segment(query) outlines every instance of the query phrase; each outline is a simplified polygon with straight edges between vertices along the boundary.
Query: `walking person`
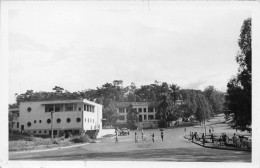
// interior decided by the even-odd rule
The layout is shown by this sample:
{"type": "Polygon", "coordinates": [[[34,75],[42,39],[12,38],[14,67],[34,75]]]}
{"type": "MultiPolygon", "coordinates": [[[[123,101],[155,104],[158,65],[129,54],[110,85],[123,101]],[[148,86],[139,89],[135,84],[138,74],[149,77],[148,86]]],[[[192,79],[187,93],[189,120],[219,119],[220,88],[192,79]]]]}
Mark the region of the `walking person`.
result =
{"type": "Polygon", "coordinates": [[[116,136],[115,143],[118,143],[118,132],[116,132],[116,136]]]}
{"type": "Polygon", "coordinates": [[[161,138],[163,142],[164,135],[163,131],[161,131],[161,138]]]}
{"type": "Polygon", "coordinates": [[[152,135],[152,140],[154,143],[154,132],[152,135]]]}
{"type": "Polygon", "coordinates": [[[135,143],[137,143],[137,133],[135,131],[135,143]]]}
{"type": "Polygon", "coordinates": [[[211,137],[212,143],[214,143],[214,137],[212,132],[211,137]]]}
{"type": "Polygon", "coordinates": [[[186,128],[184,128],[184,132],[186,132],[186,128]]]}
{"type": "Polygon", "coordinates": [[[202,137],[202,141],[204,147],[205,144],[205,137],[203,132],[202,137]]]}

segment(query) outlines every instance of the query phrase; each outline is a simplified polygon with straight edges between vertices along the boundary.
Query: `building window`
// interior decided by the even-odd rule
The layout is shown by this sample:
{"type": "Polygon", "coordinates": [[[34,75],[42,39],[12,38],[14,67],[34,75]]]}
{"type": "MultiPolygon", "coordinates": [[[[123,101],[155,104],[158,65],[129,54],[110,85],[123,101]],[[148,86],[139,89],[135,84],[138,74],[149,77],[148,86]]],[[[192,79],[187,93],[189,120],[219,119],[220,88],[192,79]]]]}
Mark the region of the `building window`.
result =
{"type": "Polygon", "coordinates": [[[17,122],[17,128],[19,128],[19,122],[17,122]]]}
{"type": "Polygon", "coordinates": [[[66,123],[68,123],[72,122],[71,121],[70,117],[69,119],[68,117],[66,121],[68,122],[66,123]]]}
{"type": "Polygon", "coordinates": [[[44,133],[46,134],[47,133],[45,129],[44,133]]]}
{"type": "Polygon", "coordinates": [[[89,105],[87,105],[87,111],[91,111],[89,109],[89,105]]]}
{"type": "Polygon", "coordinates": [[[65,111],[74,111],[74,105],[72,104],[65,104],[65,111]]]}
{"type": "Polygon", "coordinates": [[[54,110],[54,106],[52,105],[45,105],[45,112],[53,112],[54,110]]]}
{"type": "Polygon", "coordinates": [[[34,120],[34,123],[36,123],[36,120],[34,120]]]}
{"type": "Polygon", "coordinates": [[[39,134],[41,134],[41,131],[39,131],[39,134]]]}
{"type": "Polygon", "coordinates": [[[142,122],[142,115],[139,115],[139,122],[142,122]]]}
{"type": "Polygon", "coordinates": [[[50,124],[51,123],[51,119],[47,119],[47,123],[50,124]]]}
{"type": "Polygon", "coordinates": [[[31,107],[28,107],[27,110],[29,112],[31,112],[31,107]]]}
{"type": "Polygon", "coordinates": [[[154,115],[148,115],[148,120],[153,120],[154,119],[154,115]]]}
{"type": "Polygon", "coordinates": [[[155,112],[157,112],[157,108],[155,108],[155,112]]]}
{"type": "Polygon", "coordinates": [[[84,111],[86,111],[86,105],[84,103],[84,111]]]}
{"type": "Polygon", "coordinates": [[[147,120],[147,115],[144,115],[144,120],[147,120]]]}
{"type": "Polygon", "coordinates": [[[85,117],[85,121],[86,123],[86,119],[85,117]]]}
{"type": "Polygon", "coordinates": [[[143,112],[146,112],[146,108],[143,108],[143,112]]]}
{"type": "Polygon", "coordinates": [[[31,126],[31,122],[28,122],[27,125],[29,128],[31,126]]]}
{"type": "Polygon", "coordinates": [[[77,118],[76,121],[79,122],[81,121],[81,118],[77,118]]]}
{"type": "Polygon", "coordinates": [[[41,120],[39,120],[39,123],[41,123],[41,120]]]}
{"type": "Polygon", "coordinates": [[[142,112],[142,108],[138,108],[138,111],[139,113],[142,112]]]}
{"type": "Polygon", "coordinates": [[[148,107],[148,112],[153,112],[153,108],[152,107],[148,107]]]}
{"type": "Polygon", "coordinates": [[[119,113],[124,113],[124,108],[119,108],[119,113]]]}
{"type": "Polygon", "coordinates": [[[119,116],[118,120],[120,121],[124,121],[124,116],[119,116]]]}
{"type": "Polygon", "coordinates": [[[57,120],[57,123],[60,123],[61,121],[61,119],[59,117],[57,120]]]}
{"type": "Polygon", "coordinates": [[[78,111],[81,111],[81,107],[78,107],[78,111]]]}
{"type": "Polygon", "coordinates": [[[94,106],[89,105],[89,107],[88,111],[90,112],[94,112],[94,106]]]}
{"type": "Polygon", "coordinates": [[[88,119],[88,124],[89,122],[89,117],[88,119]]]}
{"type": "Polygon", "coordinates": [[[61,104],[56,104],[55,107],[55,112],[59,112],[63,110],[62,109],[63,105],[61,104]]]}

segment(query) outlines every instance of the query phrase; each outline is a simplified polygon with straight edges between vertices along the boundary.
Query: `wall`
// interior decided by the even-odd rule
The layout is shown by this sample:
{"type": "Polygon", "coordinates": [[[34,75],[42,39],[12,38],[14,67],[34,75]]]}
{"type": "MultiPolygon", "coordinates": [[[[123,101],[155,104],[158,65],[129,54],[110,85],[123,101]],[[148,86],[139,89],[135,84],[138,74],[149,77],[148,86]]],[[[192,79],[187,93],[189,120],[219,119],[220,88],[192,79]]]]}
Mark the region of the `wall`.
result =
{"type": "MultiPolygon", "coordinates": [[[[20,119],[19,117],[20,123],[20,128],[22,124],[23,126],[24,124],[24,130],[32,130],[30,131],[37,130],[50,130],[51,128],[51,123],[47,123],[47,119],[51,119],[51,113],[49,112],[45,112],[45,107],[44,102],[21,102],[20,105],[20,119]],[[31,122],[31,126],[29,128],[27,125],[28,122],[31,122]],[[29,113],[27,110],[28,106],[29,108],[30,106],[31,110],[29,113]],[[33,122],[36,121],[36,123],[33,122]]],[[[53,129],[61,130],[64,129],[82,129],[82,116],[82,112],[80,111],[64,111],[60,112],[54,112],[53,115],[53,129]],[[57,118],[61,118],[61,122],[57,124],[57,118]],[[75,120],[80,117],[81,121],[79,123],[75,120]],[[67,118],[71,119],[71,123],[67,123],[67,118]]]]}

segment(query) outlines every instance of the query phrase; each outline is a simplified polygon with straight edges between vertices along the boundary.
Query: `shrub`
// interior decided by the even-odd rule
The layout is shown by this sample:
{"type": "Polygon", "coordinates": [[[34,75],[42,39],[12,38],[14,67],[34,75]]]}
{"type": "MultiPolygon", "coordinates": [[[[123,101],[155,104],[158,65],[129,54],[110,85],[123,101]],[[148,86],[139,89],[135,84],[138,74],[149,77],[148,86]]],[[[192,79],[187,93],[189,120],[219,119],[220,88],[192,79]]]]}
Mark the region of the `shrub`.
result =
{"type": "Polygon", "coordinates": [[[60,143],[59,139],[56,138],[53,140],[53,144],[59,144],[60,143]]]}
{"type": "Polygon", "coordinates": [[[28,137],[25,137],[25,140],[28,141],[34,141],[35,139],[36,138],[32,135],[28,137]]]}
{"type": "Polygon", "coordinates": [[[78,136],[75,136],[70,139],[71,142],[78,143],[84,143],[93,141],[90,139],[88,135],[82,135],[78,136]]]}

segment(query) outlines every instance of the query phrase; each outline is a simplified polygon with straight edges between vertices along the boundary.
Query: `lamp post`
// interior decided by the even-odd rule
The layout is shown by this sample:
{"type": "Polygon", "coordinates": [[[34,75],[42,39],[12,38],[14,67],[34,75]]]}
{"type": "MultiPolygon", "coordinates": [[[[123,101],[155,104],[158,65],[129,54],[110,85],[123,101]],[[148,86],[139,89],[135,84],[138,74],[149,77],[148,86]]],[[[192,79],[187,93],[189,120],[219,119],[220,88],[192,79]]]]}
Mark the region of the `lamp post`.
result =
{"type": "Polygon", "coordinates": [[[53,141],[53,111],[51,111],[51,138],[53,141]]]}

